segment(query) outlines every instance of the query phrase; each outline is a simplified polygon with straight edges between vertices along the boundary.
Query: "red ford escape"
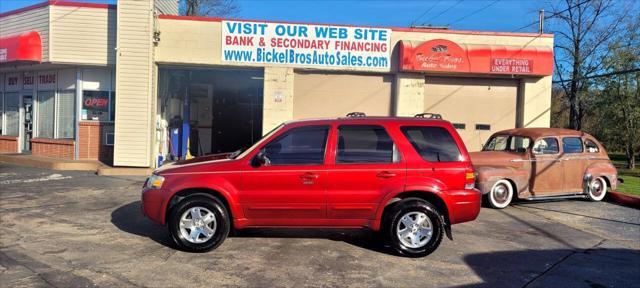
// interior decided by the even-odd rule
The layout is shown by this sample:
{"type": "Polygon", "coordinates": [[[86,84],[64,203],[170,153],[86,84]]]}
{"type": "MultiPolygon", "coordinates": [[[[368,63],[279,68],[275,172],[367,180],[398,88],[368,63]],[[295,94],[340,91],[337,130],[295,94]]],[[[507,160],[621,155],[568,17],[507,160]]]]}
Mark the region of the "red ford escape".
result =
{"type": "Polygon", "coordinates": [[[382,232],[392,248],[399,253],[408,256],[426,256],[437,248],[445,234],[451,239],[450,225],[474,220],[480,211],[481,193],[474,188],[474,172],[465,146],[452,125],[435,114],[421,114],[416,117],[367,117],[360,113],[351,113],[345,118],[295,121],[282,124],[246,151],[229,154],[219,160],[199,159],[160,168],[146,181],[142,195],[144,214],[155,222],[168,227],[173,240],[180,249],[196,252],[214,249],[223,242],[231,230],[252,227],[330,227],[334,228],[365,227],[382,232]]]}

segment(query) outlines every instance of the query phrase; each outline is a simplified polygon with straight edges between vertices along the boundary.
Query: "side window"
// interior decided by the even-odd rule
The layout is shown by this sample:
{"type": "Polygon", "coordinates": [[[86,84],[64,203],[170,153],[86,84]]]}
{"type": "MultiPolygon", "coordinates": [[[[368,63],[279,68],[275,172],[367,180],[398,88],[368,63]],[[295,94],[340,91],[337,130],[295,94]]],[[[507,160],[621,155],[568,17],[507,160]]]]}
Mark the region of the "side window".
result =
{"type": "Polygon", "coordinates": [[[546,137],[548,138],[543,138],[536,141],[534,145],[532,150],[534,154],[555,154],[559,153],[559,147],[557,139],[552,137],[546,137]]]}
{"type": "Polygon", "coordinates": [[[563,152],[566,153],[582,153],[583,151],[583,146],[581,138],[577,137],[565,137],[562,139],[563,145],[563,152]]]}
{"type": "Polygon", "coordinates": [[[294,128],[286,132],[273,141],[267,144],[262,150],[264,154],[269,160],[271,165],[303,165],[322,164],[324,160],[325,151],[329,128],[328,126],[312,126],[310,127],[294,128]]]}
{"type": "Polygon", "coordinates": [[[593,141],[589,139],[586,139],[585,142],[585,147],[587,152],[590,153],[597,153],[599,152],[599,148],[597,144],[593,141]]]}
{"type": "Polygon", "coordinates": [[[394,163],[399,161],[399,153],[394,143],[384,128],[380,126],[344,125],[339,127],[338,141],[336,157],[336,163],[394,163]]]}
{"type": "Polygon", "coordinates": [[[441,127],[415,126],[409,127],[402,127],[402,131],[417,152],[424,160],[432,162],[454,162],[461,161],[461,153],[454,139],[446,129],[441,127]]]}

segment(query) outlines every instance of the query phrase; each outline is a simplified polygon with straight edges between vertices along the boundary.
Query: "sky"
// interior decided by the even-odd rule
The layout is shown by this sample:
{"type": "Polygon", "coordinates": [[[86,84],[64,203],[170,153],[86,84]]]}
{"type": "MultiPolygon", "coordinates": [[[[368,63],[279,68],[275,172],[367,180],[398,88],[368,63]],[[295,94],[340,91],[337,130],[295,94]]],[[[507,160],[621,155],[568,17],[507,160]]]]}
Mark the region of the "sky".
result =
{"type": "MultiPolygon", "coordinates": [[[[463,30],[499,31],[512,32],[538,20],[538,9],[543,9],[549,2],[540,0],[429,0],[417,1],[349,0],[329,0],[323,1],[301,0],[296,1],[236,0],[240,6],[240,10],[234,18],[258,20],[285,21],[372,26],[407,27],[417,25],[449,26],[450,29],[463,30]]],[[[43,2],[43,0],[0,0],[0,12],[4,12],[43,2]]],[[[115,3],[115,0],[75,0],[83,2],[115,3]]],[[[533,25],[517,32],[533,32],[537,31],[537,25],[533,25]]]]}

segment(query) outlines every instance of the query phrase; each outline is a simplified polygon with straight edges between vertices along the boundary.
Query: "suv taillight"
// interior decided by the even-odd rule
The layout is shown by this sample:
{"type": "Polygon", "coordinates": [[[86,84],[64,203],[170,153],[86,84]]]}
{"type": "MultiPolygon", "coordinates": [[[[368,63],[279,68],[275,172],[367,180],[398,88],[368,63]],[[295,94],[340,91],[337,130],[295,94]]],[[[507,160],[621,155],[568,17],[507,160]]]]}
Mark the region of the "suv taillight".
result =
{"type": "Polygon", "coordinates": [[[475,173],[472,167],[468,167],[466,170],[465,175],[465,189],[468,190],[473,189],[475,186],[475,173]]]}

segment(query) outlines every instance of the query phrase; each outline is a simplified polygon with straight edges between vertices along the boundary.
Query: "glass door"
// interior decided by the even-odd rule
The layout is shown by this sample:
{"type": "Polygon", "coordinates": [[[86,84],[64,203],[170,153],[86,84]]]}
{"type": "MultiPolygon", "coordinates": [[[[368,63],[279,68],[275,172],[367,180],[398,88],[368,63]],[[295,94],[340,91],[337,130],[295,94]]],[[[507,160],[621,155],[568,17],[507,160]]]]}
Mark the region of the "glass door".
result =
{"type": "Polygon", "coordinates": [[[31,151],[31,141],[33,134],[33,95],[23,95],[22,104],[23,102],[24,120],[23,124],[24,126],[23,149],[23,153],[31,151]]]}

